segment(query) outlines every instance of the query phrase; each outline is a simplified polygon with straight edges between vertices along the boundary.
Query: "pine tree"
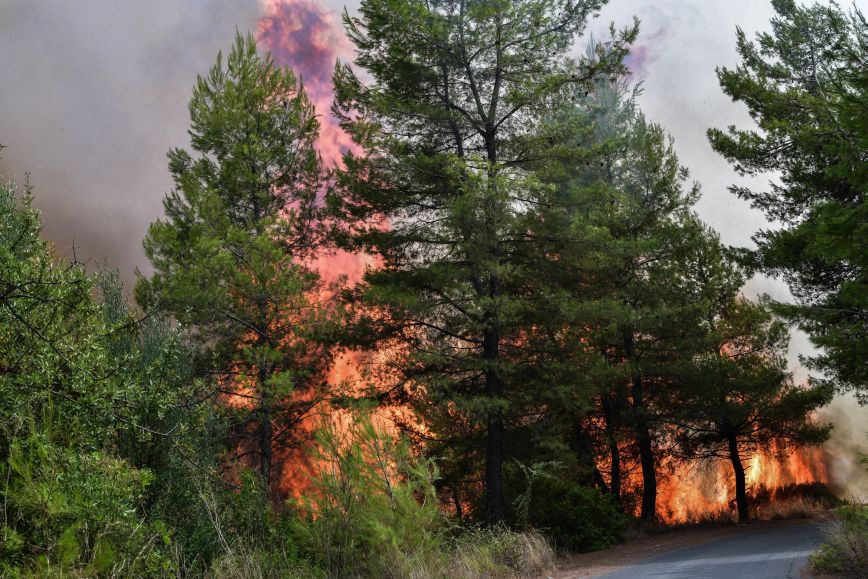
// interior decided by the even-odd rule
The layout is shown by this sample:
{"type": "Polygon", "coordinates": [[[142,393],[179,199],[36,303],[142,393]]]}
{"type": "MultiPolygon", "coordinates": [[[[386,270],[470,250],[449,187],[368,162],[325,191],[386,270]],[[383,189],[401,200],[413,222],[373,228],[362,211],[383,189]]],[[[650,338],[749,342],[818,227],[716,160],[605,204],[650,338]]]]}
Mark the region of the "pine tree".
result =
{"type": "Polygon", "coordinates": [[[297,443],[295,426],[314,406],[323,391],[331,350],[322,337],[328,316],[320,301],[322,286],[315,272],[304,265],[321,242],[316,200],[321,188],[321,168],[314,146],[319,126],[305,92],[290,70],[278,68],[270,56],[259,57],[253,37],[238,35],[224,67],[221,54],[207,76],[199,77],[190,102],[192,147],[197,157],[180,148],[169,152],[169,167],[175,186],[163,201],[167,219],[153,222],[143,245],[155,271],[150,279],[140,278],[136,291],[140,303],[167,311],[185,328],[200,351],[199,371],[212,378],[217,392],[227,398],[227,411],[235,414],[232,443],[236,458],[253,456],[265,488],[270,488],[276,465],[275,453],[297,443]]]}
{"type": "Polygon", "coordinates": [[[681,446],[691,458],[718,458],[731,461],[733,471],[738,519],[743,522],[749,518],[744,455],[758,452],[783,451],[791,447],[820,444],[827,438],[832,425],[813,425],[809,414],[832,399],[832,390],[829,385],[815,384],[796,386],[786,368],[786,348],[789,337],[787,329],[781,321],[772,319],[763,307],[743,299],[726,295],[717,310],[707,312],[707,350],[696,355],[684,364],[679,376],[680,385],[675,420],[683,429],[680,434],[681,446]]]}
{"type": "Polygon", "coordinates": [[[448,425],[453,436],[441,432],[441,443],[458,438],[468,445],[463,459],[475,464],[481,454],[487,521],[493,524],[504,519],[503,472],[508,436],[527,419],[523,407],[548,395],[564,367],[537,362],[551,359],[533,321],[550,311],[539,299],[549,295],[544,278],[535,273],[531,246],[541,241],[528,233],[527,219],[551,195],[528,168],[535,160],[554,153],[551,144],[540,138],[539,121],[553,97],[570,85],[586,87],[597,75],[620,70],[626,44],[634,38],[636,29],[623,32],[602,60],[573,62],[566,53],[603,0],[484,1],[448,0],[439,2],[364,0],[358,17],[344,16],[348,33],[357,50],[357,64],[369,73],[373,82],[364,85],[346,64],[336,68],[337,113],[364,153],[347,155],[333,206],[347,227],[347,246],[381,256],[384,267],[368,273],[358,297],[383,314],[368,327],[393,338],[401,352],[400,377],[393,393],[405,393],[431,426],[448,425]]]}
{"type": "Polygon", "coordinates": [[[585,408],[571,414],[575,425],[574,449],[584,455],[585,468],[616,500],[621,501],[622,465],[637,456],[643,480],[641,517],[652,520],[656,510],[656,478],[660,447],[657,440],[666,425],[659,408],[670,387],[667,368],[672,363],[694,316],[694,293],[684,269],[686,258],[702,240],[703,228],[690,212],[699,188],[688,181],[688,173],[679,163],[670,138],[636,109],[634,95],[625,79],[601,80],[589,94],[568,100],[562,113],[552,119],[562,147],[573,152],[541,169],[545,179],[556,183],[563,196],[570,199],[572,243],[557,248],[557,268],[547,275],[574,299],[576,314],[569,335],[573,348],[583,350],[594,359],[579,370],[596,385],[592,409],[585,408]],[[600,462],[608,463],[608,483],[595,471],[600,462]]]}
{"type": "Polygon", "coordinates": [[[783,227],[757,232],[755,261],[766,272],[783,276],[797,300],[795,304],[774,304],[775,311],[801,326],[822,351],[811,363],[841,388],[853,388],[861,395],[868,381],[865,360],[868,355],[866,256],[864,246],[868,231],[865,195],[867,179],[865,156],[868,134],[864,111],[868,106],[868,26],[862,14],[855,9],[848,16],[836,3],[800,6],[793,0],[773,0],[777,16],[772,20],[772,32],[759,34],[755,43],[748,40],[743,30],[738,31],[737,49],[742,61],[736,69],[717,69],[722,89],[736,101],[744,102],[757,125],[756,130],[708,130],[711,146],[729,160],[741,175],[754,175],[779,171],[780,177],[766,192],[733,186],[730,191],[746,199],[783,227]]]}

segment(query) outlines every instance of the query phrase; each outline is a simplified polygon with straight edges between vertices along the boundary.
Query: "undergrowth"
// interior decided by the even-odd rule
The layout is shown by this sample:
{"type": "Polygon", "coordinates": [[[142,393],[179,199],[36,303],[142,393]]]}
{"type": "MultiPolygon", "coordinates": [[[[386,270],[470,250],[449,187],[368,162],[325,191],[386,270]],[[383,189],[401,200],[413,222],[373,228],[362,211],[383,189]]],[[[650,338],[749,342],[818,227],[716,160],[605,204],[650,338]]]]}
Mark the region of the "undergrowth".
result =
{"type": "Polygon", "coordinates": [[[835,515],[824,527],[825,542],[821,546],[810,558],[812,566],[818,571],[838,573],[856,577],[865,577],[868,573],[868,505],[855,503],[841,506],[835,509],[835,515]]]}

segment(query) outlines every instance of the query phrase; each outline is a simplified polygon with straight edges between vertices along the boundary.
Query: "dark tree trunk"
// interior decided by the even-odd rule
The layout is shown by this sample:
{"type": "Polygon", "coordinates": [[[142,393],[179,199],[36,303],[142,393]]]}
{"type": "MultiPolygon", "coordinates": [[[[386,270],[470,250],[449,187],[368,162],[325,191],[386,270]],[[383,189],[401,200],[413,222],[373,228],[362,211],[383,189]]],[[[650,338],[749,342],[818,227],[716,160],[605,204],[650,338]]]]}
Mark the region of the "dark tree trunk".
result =
{"type": "Polygon", "coordinates": [[[577,420],[575,428],[574,443],[574,451],[579,461],[579,464],[583,466],[589,474],[589,478],[588,483],[595,485],[604,493],[608,493],[609,489],[596,463],[596,458],[594,449],[590,438],[587,434],[582,424],[581,420],[577,420]]]}
{"type": "Polygon", "coordinates": [[[489,418],[488,427],[485,479],[486,487],[487,523],[493,525],[503,521],[505,514],[502,483],[503,445],[503,436],[504,432],[503,421],[500,417],[489,418]]]}
{"type": "Polygon", "coordinates": [[[647,521],[653,521],[656,515],[656,495],[657,491],[656,468],[651,435],[647,417],[647,411],[644,400],[643,382],[635,352],[633,334],[631,330],[625,330],[624,335],[624,345],[631,372],[633,407],[635,411],[634,416],[634,431],[636,438],[636,442],[640,457],[641,468],[643,479],[643,488],[640,518],[647,521]]]}
{"type": "Polygon", "coordinates": [[[259,412],[259,438],[258,442],[260,453],[260,474],[262,478],[263,487],[267,495],[270,494],[271,484],[272,456],[272,449],[273,427],[271,419],[271,402],[266,383],[267,377],[267,371],[264,367],[259,369],[258,374],[259,382],[262,389],[259,412]]]}
{"type": "MultiPolygon", "coordinates": [[[[489,524],[497,524],[505,519],[505,509],[503,496],[502,469],[504,457],[504,423],[502,414],[498,411],[493,411],[487,422],[486,460],[485,467],[485,493],[487,508],[487,515],[486,519],[489,524]]],[[[490,366],[485,372],[485,384],[486,396],[494,400],[500,399],[503,394],[503,386],[496,368],[499,351],[499,330],[496,323],[484,332],[483,349],[483,356],[490,366]]]]}
{"type": "Polygon", "coordinates": [[[657,488],[655,462],[652,447],[650,435],[647,428],[643,426],[637,430],[637,444],[640,455],[641,467],[643,478],[643,487],[642,502],[640,518],[644,520],[650,521],[654,520],[656,512],[656,496],[657,488]]]}
{"type": "Polygon", "coordinates": [[[602,404],[603,414],[605,422],[606,439],[609,450],[611,466],[611,475],[609,487],[609,493],[618,504],[621,505],[621,471],[620,452],[615,434],[614,422],[615,420],[612,402],[608,397],[603,396],[602,404]]]}
{"type": "Polygon", "coordinates": [[[728,438],[729,455],[733,468],[735,477],[736,501],[739,521],[745,521],[749,519],[746,490],[746,479],[744,467],[741,460],[736,437],[731,434],[728,438]]]}
{"type": "Polygon", "coordinates": [[[454,484],[451,485],[451,493],[453,502],[456,512],[456,516],[459,521],[463,521],[463,511],[458,490],[457,486],[454,484]]]}
{"type": "MultiPolygon", "coordinates": [[[[271,495],[271,477],[273,449],[273,427],[271,417],[271,413],[273,401],[269,392],[268,380],[270,373],[267,360],[263,357],[259,362],[257,370],[258,386],[261,390],[259,412],[259,440],[255,442],[259,446],[260,460],[260,473],[264,491],[267,497],[271,495]]],[[[268,327],[268,298],[262,289],[256,297],[257,316],[255,325],[257,335],[256,344],[259,349],[264,348],[269,342],[267,337],[268,327]]],[[[253,224],[257,236],[263,234],[259,227],[265,215],[260,205],[258,194],[254,191],[252,201],[253,224]]],[[[257,281],[260,288],[267,288],[267,281],[259,277],[257,281]]],[[[254,163],[251,168],[251,174],[257,174],[257,168],[254,163]]]]}

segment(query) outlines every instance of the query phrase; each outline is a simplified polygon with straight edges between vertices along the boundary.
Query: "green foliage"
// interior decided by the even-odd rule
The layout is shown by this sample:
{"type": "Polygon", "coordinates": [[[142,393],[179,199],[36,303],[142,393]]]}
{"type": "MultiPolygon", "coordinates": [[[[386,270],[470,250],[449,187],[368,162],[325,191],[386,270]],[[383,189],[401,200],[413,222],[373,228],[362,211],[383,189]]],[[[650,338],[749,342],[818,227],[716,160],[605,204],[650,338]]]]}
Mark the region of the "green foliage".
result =
{"type": "Polygon", "coordinates": [[[774,304],[776,311],[799,325],[823,351],[811,363],[840,388],[854,388],[860,395],[868,382],[864,361],[868,353],[866,255],[864,244],[868,231],[865,192],[868,174],[864,160],[868,137],[864,111],[868,103],[868,26],[862,14],[854,8],[849,15],[836,3],[801,5],[793,0],[774,0],[775,15],[771,32],[759,34],[755,42],[749,41],[743,31],[738,31],[737,49],[742,61],[736,69],[718,68],[721,87],[732,99],[745,103],[757,126],[757,130],[709,129],[710,144],[746,176],[778,171],[780,178],[765,192],[734,186],[730,190],[764,211],[769,218],[781,222],[784,227],[761,231],[753,237],[758,246],[753,260],[766,272],[783,275],[797,300],[796,304],[774,304]]]}
{"type": "Polygon", "coordinates": [[[71,425],[86,443],[104,439],[109,431],[115,409],[114,402],[129,385],[117,375],[102,341],[102,326],[98,306],[91,300],[92,280],[78,264],[63,264],[53,256],[46,242],[39,238],[41,226],[38,213],[34,210],[29,185],[20,199],[12,182],[0,185],[0,371],[0,395],[6,401],[0,411],[0,437],[6,449],[12,438],[26,438],[34,427],[39,431],[39,421],[45,408],[51,404],[58,421],[65,426],[57,431],[60,436],[71,425]]]}
{"type": "Polygon", "coordinates": [[[426,568],[441,555],[442,541],[440,533],[443,522],[433,484],[438,472],[433,462],[412,455],[407,443],[383,432],[367,414],[355,418],[345,431],[341,432],[334,424],[325,423],[318,435],[320,472],[315,479],[312,494],[299,505],[302,516],[295,531],[302,546],[326,569],[330,577],[410,577],[414,568],[426,568]]]}
{"type": "Polygon", "coordinates": [[[5,522],[0,571],[11,573],[23,571],[41,574],[75,569],[84,574],[119,574],[160,575],[171,572],[172,563],[162,550],[164,540],[168,541],[167,531],[161,523],[147,524],[141,520],[141,506],[146,488],[153,476],[148,472],[134,469],[125,462],[98,452],[84,454],[56,445],[49,424],[43,424],[44,433],[31,433],[26,440],[12,439],[6,463],[0,466],[0,497],[4,503],[5,522]]]}
{"type": "Polygon", "coordinates": [[[868,570],[868,506],[857,504],[851,504],[838,507],[835,511],[835,519],[825,527],[826,540],[817,552],[811,555],[810,560],[813,567],[817,570],[823,572],[841,573],[847,576],[863,576],[868,570]]]}
{"type": "Polygon", "coordinates": [[[275,475],[274,453],[297,442],[295,425],[322,397],[331,354],[324,336],[328,331],[328,313],[320,298],[324,290],[315,272],[303,265],[321,239],[316,200],[322,174],[313,144],[318,134],[318,124],[310,102],[291,71],[277,67],[270,56],[259,57],[253,37],[238,35],[225,65],[221,55],[207,76],[198,78],[190,103],[192,147],[198,157],[178,148],[169,152],[169,167],[175,186],[163,202],[167,219],[153,222],[143,245],[155,271],[150,279],[141,278],[135,291],[140,304],[172,315],[198,351],[196,372],[216,379],[210,385],[218,396],[235,397],[238,403],[224,407],[233,426],[228,442],[231,452],[256,464],[266,488],[275,475]]]}
{"type": "Polygon", "coordinates": [[[138,388],[133,372],[121,372],[125,360],[116,356],[111,344],[114,321],[106,314],[109,309],[90,298],[96,282],[77,264],[65,264],[53,256],[47,244],[39,238],[40,223],[28,187],[19,199],[12,184],[0,186],[0,392],[6,400],[0,421],[0,493],[4,507],[3,550],[4,572],[62,573],[73,568],[85,573],[164,574],[172,567],[162,548],[169,534],[159,521],[144,521],[143,506],[147,488],[154,476],[147,470],[136,468],[115,454],[118,428],[143,428],[135,414],[150,394],[138,388]]]}
{"type": "Polygon", "coordinates": [[[528,521],[531,526],[549,537],[557,549],[569,552],[582,552],[602,549],[623,541],[626,530],[627,518],[610,497],[602,495],[599,489],[588,488],[571,481],[549,475],[542,477],[535,482],[529,503],[528,521]]]}

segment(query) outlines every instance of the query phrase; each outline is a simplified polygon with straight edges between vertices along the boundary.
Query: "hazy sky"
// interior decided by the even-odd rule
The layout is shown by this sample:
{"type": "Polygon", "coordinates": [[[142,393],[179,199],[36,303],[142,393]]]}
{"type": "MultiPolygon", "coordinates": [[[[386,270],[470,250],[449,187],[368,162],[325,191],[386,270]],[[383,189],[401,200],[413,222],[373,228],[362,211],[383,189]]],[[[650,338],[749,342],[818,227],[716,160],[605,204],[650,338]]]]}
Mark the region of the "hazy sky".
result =
{"type": "MultiPolygon", "coordinates": [[[[0,5],[0,144],[6,145],[0,165],[0,174],[20,180],[30,171],[38,206],[44,211],[46,234],[65,254],[74,242],[79,256],[116,265],[128,279],[135,267],[146,267],[140,245],[148,223],[161,214],[161,198],[170,186],[164,153],[172,146],[186,145],[187,103],[196,74],[207,71],[219,49],[229,47],[235,30],[254,30],[261,10],[256,0],[148,0],[1,0],[0,5]]],[[[754,231],[764,224],[762,217],[724,189],[736,178],[726,163],[710,149],[704,136],[707,127],[747,123],[746,113],[721,93],[714,72],[715,66],[735,64],[734,37],[736,24],[751,32],[766,27],[772,8],[762,0],[613,0],[591,27],[599,38],[610,20],[623,27],[636,15],[642,20],[639,78],[645,83],[641,104],[649,117],[665,126],[675,138],[680,157],[703,187],[704,195],[698,207],[701,216],[719,230],[725,243],[746,244],[754,231]]],[[[324,4],[337,15],[344,4],[330,0],[324,4]]]]}

